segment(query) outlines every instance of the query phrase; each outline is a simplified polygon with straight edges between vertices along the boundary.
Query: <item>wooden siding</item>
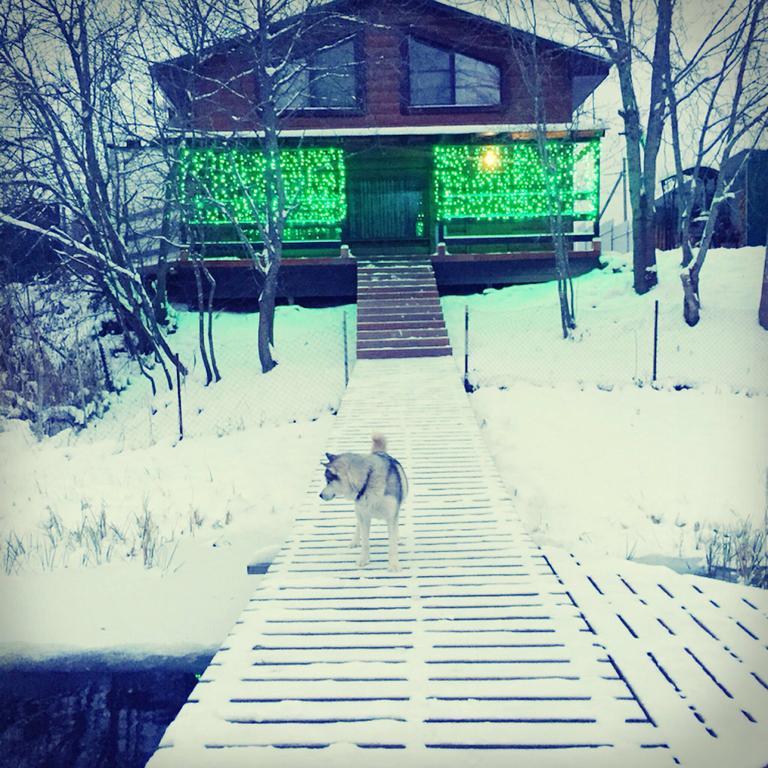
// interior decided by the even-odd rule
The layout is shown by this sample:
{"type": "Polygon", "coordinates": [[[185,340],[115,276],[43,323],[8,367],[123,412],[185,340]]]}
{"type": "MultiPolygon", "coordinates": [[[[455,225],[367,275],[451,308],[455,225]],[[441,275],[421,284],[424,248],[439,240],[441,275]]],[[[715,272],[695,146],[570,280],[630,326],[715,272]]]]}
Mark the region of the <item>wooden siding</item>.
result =
{"type": "MultiPolygon", "coordinates": [[[[521,71],[519,57],[510,47],[510,31],[481,17],[459,14],[453,9],[429,3],[420,7],[414,3],[362,3],[355,13],[360,22],[350,22],[353,31],[357,29],[363,54],[361,93],[363,102],[358,110],[331,111],[297,114],[284,121],[284,129],[403,127],[420,127],[438,125],[524,124],[533,121],[532,100],[521,71]],[[417,35],[421,40],[453,48],[462,53],[498,65],[501,71],[501,104],[493,107],[410,107],[407,103],[407,75],[402,44],[409,34],[417,35]]],[[[252,75],[237,75],[251,68],[243,53],[235,50],[213,56],[205,62],[201,75],[207,97],[196,102],[192,118],[193,126],[201,130],[234,131],[257,130],[258,122],[254,107],[255,85],[252,75]],[[210,85],[213,81],[227,84],[213,93],[210,85]]],[[[539,67],[545,78],[545,115],[549,123],[565,123],[572,119],[573,55],[555,44],[542,41],[539,48],[539,67]]],[[[335,32],[344,34],[349,29],[335,32]]]]}

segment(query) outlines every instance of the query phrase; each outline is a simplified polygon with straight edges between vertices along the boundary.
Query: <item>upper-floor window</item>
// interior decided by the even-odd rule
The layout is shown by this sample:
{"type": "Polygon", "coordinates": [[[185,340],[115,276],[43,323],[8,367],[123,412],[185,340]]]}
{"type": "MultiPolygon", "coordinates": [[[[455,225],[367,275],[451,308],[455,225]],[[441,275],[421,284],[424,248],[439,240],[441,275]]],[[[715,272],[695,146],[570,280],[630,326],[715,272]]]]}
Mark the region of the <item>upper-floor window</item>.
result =
{"type": "Polygon", "coordinates": [[[335,45],[321,46],[308,57],[294,63],[280,90],[277,100],[278,109],[287,111],[309,109],[355,109],[358,105],[357,69],[354,40],[347,40],[335,45]]]}
{"type": "Polygon", "coordinates": [[[500,71],[497,66],[462,54],[423,43],[413,38],[408,39],[408,52],[410,95],[410,106],[491,106],[500,104],[500,71]]]}

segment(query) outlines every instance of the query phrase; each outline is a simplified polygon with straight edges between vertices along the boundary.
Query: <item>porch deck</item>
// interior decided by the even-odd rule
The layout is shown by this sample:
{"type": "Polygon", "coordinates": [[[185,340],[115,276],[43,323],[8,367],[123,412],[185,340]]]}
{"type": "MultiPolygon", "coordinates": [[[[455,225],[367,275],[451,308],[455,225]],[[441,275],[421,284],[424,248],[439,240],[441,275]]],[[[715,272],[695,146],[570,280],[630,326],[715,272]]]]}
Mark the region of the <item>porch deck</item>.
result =
{"type": "MultiPolygon", "coordinates": [[[[443,291],[471,288],[542,282],[555,279],[554,254],[550,250],[526,250],[503,253],[450,253],[442,256],[421,254],[412,258],[431,262],[439,288],[443,291]]],[[[340,256],[314,255],[284,257],[281,265],[279,295],[284,298],[324,298],[355,301],[358,265],[367,258],[361,255],[360,259],[340,256]]],[[[255,280],[248,277],[254,268],[250,259],[233,257],[225,258],[209,258],[205,258],[205,263],[217,280],[216,296],[220,298],[255,298],[258,293],[255,280]]],[[[170,287],[173,292],[196,302],[193,263],[188,257],[171,261],[170,287]]],[[[588,251],[569,251],[572,274],[577,277],[599,266],[599,248],[588,251]]],[[[158,264],[153,262],[141,267],[144,279],[151,280],[157,276],[158,264]]]]}
{"type": "Polygon", "coordinates": [[[768,720],[768,601],[748,590],[683,578],[667,572],[618,573],[604,565],[597,570],[565,553],[538,548],[528,537],[485,446],[451,358],[439,357],[398,360],[358,360],[327,449],[368,451],[372,431],[382,431],[408,473],[412,491],[401,516],[400,572],[387,571],[386,526],[373,524],[370,566],[359,570],[349,546],[355,522],[351,502],[323,503],[317,496],[324,480],[319,462],[290,537],[149,762],[149,768],[249,766],[390,766],[394,760],[404,768],[471,766],[628,766],[761,766],[766,762],[765,725],[768,720]]]}

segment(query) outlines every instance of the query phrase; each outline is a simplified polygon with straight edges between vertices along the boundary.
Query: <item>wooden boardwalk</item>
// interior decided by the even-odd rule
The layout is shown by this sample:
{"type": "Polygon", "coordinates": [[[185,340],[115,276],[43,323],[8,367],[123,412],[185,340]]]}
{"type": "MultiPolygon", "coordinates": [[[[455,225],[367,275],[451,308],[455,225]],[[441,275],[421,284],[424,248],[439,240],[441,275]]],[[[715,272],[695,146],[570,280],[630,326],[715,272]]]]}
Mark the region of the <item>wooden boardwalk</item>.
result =
{"type": "Polygon", "coordinates": [[[371,432],[381,430],[408,473],[412,491],[401,516],[400,572],[387,571],[386,525],[373,522],[370,566],[359,570],[349,545],[355,525],[351,502],[321,502],[322,470],[320,463],[290,537],[149,762],[150,768],[209,766],[390,766],[394,760],[403,768],[470,766],[638,766],[705,765],[758,766],[768,718],[767,653],[768,607],[734,588],[728,607],[674,573],[659,586],[653,568],[648,578],[591,570],[566,553],[537,548],[523,529],[483,441],[451,357],[358,361],[327,449],[369,451],[371,432]],[[738,747],[749,759],[740,763],[738,747]]]}

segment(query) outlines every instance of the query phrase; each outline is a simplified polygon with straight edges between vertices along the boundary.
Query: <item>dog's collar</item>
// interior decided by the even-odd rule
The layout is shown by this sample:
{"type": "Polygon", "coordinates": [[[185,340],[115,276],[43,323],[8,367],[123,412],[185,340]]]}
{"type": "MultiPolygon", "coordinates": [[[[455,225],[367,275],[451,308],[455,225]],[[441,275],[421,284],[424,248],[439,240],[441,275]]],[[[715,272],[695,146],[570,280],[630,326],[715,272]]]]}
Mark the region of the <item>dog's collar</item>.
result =
{"type": "Polygon", "coordinates": [[[369,468],[365,481],[363,485],[358,493],[356,497],[356,501],[360,501],[360,500],[365,493],[367,489],[370,478],[373,470],[369,468]]]}

